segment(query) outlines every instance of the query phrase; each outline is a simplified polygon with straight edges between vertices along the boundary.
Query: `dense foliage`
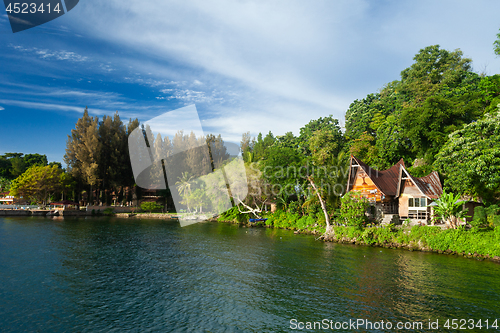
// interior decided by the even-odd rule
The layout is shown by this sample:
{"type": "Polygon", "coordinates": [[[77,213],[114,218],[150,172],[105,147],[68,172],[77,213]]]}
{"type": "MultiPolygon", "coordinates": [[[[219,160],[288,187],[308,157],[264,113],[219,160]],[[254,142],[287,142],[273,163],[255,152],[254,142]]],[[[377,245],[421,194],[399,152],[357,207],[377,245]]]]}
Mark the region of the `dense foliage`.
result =
{"type": "Polygon", "coordinates": [[[10,190],[10,194],[17,197],[21,197],[28,199],[32,202],[42,203],[46,204],[51,195],[58,193],[63,193],[68,190],[73,186],[73,181],[70,175],[64,172],[56,165],[49,166],[33,165],[20,176],[13,181],[10,190]]]}
{"type": "MultiPolygon", "coordinates": [[[[12,180],[16,178],[25,172],[30,167],[35,165],[39,165],[44,166],[49,165],[46,155],[34,154],[12,153],[7,153],[0,156],[0,179],[12,180]]],[[[60,163],[55,162],[51,162],[50,165],[56,165],[61,168],[60,163]]]]}
{"type": "Polygon", "coordinates": [[[150,213],[154,211],[161,211],[164,207],[164,206],[155,202],[142,202],[140,207],[142,211],[150,212],[150,213]]]}
{"type": "Polygon", "coordinates": [[[350,192],[343,196],[341,200],[340,215],[339,220],[343,225],[352,226],[360,228],[367,222],[367,217],[365,214],[369,206],[369,203],[367,199],[363,197],[358,193],[350,192]]]}
{"type": "Polygon", "coordinates": [[[446,141],[449,134],[480,118],[491,101],[482,97],[480,85],[483,78],[472,71],[472,60],[463,57],[460,50],[450,52],[436,45],[423,48],[414,58],[415,62],[401,72],[401,78],[388,84],[378,94],[370,94],[363,100],[353,102],[346,113],[346,137],[349,142],[351,152],[369,164],[382,169],[388,168],[403,157],[407,165],[412,166],[416,159],[421,159],[428,165],[432,164],[437,153],[446,141]]]}
{"type": "Polygon", "coordinates": [[[441,149],[437,157],[435,164],[438,169],[446,178],[445,184],[447,188],[456,193],[463,193],[476,198],[480,197],[491,202],[496,201],[500,193],[500,114],[490,115],[487,114],[484,118],[467,125],[461,129],[451,134],[448,140],[441,149]]]}

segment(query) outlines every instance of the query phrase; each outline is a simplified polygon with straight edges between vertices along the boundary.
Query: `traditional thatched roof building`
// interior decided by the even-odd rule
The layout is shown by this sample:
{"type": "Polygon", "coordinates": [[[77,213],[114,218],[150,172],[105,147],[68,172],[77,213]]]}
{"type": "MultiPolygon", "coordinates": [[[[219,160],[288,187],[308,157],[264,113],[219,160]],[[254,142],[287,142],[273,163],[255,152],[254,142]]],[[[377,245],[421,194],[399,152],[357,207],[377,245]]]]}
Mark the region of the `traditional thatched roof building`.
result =
{"type": "Polygon", "coordinates": [[[378,216],[383,216],[386,221],[392,219],[393,215],[399,215],[400,219],[418,220],[422,221],[430,219],[431,208],[428,205],[442,194],[442,186],[437,172],[435,171],[424,177],[417,178],[412,176],[407,170],[402,159],[392,167],[386,170],[380,171],[373,169],[351,154],[350,167],[347,188],[347,192],[352,191],[360,192],[364,196],[376,207],[378,216]]]}

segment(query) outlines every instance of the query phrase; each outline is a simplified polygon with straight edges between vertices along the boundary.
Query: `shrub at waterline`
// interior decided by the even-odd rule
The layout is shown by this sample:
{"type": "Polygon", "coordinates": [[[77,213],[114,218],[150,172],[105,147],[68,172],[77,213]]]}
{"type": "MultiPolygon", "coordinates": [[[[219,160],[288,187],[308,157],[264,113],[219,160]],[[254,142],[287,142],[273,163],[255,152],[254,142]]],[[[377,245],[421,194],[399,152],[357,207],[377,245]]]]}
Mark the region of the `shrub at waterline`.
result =
{"type": "Polygon", "coordinates": [[[150,213],[154,211],[160,211],[162,210],[164,206],[156,203],[157,202],[142,202],[141,205],[141,210],[144,211],[150,212],[150,213]]]}
{"type": "Polygon", "coordinates": [[[248,214],[240,213],[238,207],[232,207],[232,208],[220,214],[217,220],[220,222],[228,222],[241,223],[248,222],[249,218],[253,218],[248,214]]]}
{"type": "Polygon", "coordinates": [[[488,207],[479,206],[475,208],[474,213],[474,218],[470,223],[473,228],[500,227],[500,208],[496,205],[492,205],[488,207]]]}
{"type": "Polygon", "coordinates": [[[335,241],[341,241],[361,243],[369,245],[380,245],[403,246],[412,249],[425,249],[445,252],[447,251],[452,252],[463,253],[467,255],[471,254],[487,255],[492,257],[496,256],[500,256],[500,226],[494,229],[482,230],[474,229],[467,231],[463,228],[442,230],[441,228],[432,226],[413,226],[411,229],[407,228],[395,228],[392,224],[385,227],[375,228],[341,227],[337,226],[333,227],[334,234],[331,238],[335,241]]]}
{"type": "Polygon", "coordinates": [[[341,198],[340,216],[339,218],[341,224],[349,226],[354,226],[360,228],[368,221],[367,217],[365,214],[369,206],[368,200],[358,193],[354,192],[349,192],[341,198]]]}

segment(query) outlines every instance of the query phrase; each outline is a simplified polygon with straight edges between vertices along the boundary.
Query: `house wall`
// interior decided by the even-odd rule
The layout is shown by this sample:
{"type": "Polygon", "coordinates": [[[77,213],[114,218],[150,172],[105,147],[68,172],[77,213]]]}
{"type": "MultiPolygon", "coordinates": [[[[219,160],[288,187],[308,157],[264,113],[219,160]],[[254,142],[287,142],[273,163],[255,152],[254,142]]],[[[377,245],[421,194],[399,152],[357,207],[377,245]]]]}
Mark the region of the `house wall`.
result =
{"type": "MultiPolygon", "coordinates": [[[[402,186],[403,187],[399,199],[399,215],[403,218],[407,218],[409,214],[410,207],[409,206],[409,198],[423,198],[425,197],[415,185],[409,180],[405,180],[402,186]]],[[[418,209],[415,207],[411,207],[411,210],[418,210],[427,211],[428,217],[430,212],[429,208],[422,209],[418,209]]],[[[415,219],[418,220],[425,220],[423,219],[415,219]]]]}
{"type": "Polygon", "coordinates": [[[370,178],[362,171],[357,171],[354,183],[351,191],[357,192],[361,192],[364,196],[371,200],[375,199],[375,201],[380,202],[382,199],[382,193],[378,190],[376,186],[370,178]],[[369,192],[376,190],[378,191],[374,194],[369,192]],[[363,186],[363,179],[363,175],[366,185],[363,186]]]}
{"type": "Polygon", "coordinates": [[[401,218],[406,218],[408,215],[408,199],[410,196],[406,194],[402,194],[399,198],[399,214],[401,218]]]}

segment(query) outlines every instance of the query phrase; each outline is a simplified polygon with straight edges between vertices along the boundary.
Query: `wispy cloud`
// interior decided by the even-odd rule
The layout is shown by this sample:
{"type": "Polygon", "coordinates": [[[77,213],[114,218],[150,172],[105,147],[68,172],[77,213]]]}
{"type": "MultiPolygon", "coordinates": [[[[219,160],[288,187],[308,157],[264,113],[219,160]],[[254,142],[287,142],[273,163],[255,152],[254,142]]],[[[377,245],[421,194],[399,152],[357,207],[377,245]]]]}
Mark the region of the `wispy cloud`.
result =
{"type": "Polygon", "coordinates": [[[121,94],[113,92],[95,91],[80,89],[71,89],[56,87],[51,87],[27,84],[22,84],[8,83],[4,84],[0,83],[0,93],[2,93],[6,96],[15,97],[19,100],[37,102],[43,101],[44,102],[57,101],[57,104],[62,101],[77,103],[84,105],[92,104],[92,105],[105,108],[114,108],[122,106],[133,101],[124,97],[121,94]]]}
{"type": "Polygon", "coordinates": [[[224,103],[224,98],[222,92],[214,91],[208,92],[198,91],[187,89],[164,89],[160,90],[165,96],[159,96],[155,98],[158,100],[174,100],[182,101],[186,105],[196,103],[194,104],[208,103],[206,104],[220,103],[224,103]]]}
{"type": "Polygon", "coordinates": [[[46,49],[41,49],[36,47],[28,48],[18,45],[13,45],[9,45],[16,50],[25,53],[35,55],[42,59],[51,59],[63,61],[78,62],[84,62],[88,60],[88,57],[77,54],[76,52],[63,50],[58,51],[46,49]]]}
{"type": "Polygon", "coordinates": [[[0,107],[0,111],[4,110],[6,109],[1,106],[0,107]]]}
{"type": "MultiPolygon", "coordinates": [[[[75,106],[59,104],[44,103],[34,102],[29,102],[16,100],[0,99],[0,102],[6,105],[10,105],[15,106],[26,108],[41,110],[57,111],[74,112],[82,113],[83,110],[81,106],[75,106]]],[[[105,110],[100,110],[94,109],[93,112],[97,112],[106,113],[109,111],[105,110]]]]}

